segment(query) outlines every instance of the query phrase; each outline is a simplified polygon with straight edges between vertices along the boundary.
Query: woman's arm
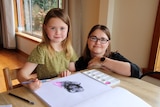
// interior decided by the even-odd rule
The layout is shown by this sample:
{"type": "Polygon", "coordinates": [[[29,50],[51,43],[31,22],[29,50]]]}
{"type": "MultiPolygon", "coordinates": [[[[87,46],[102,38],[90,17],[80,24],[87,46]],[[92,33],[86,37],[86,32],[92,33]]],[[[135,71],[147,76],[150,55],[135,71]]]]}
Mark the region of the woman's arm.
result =
{"type": "Polygon", "coordinates": [[[130,62],[125,62],[111,59],[107,58],[106,57],[104,62],[102,62],[102,69],[103,67],[108,69],[116,73],[126,76],[131,76],[131,67],[129,63],[130,62]]]}
{"type": "Polygon", "coordinates": [[[108,69],[116,73],[127,76],[131,76],[131,67],[129,63],[130,62],[126,62],[115,60],[105,57],[105,60],[103,62],[99,59],[102,59],[100,57],[97,57],[93,58],[90,62],[89,60],[88,66],[89,70],[91,68],[97,68],[108,69]]]}

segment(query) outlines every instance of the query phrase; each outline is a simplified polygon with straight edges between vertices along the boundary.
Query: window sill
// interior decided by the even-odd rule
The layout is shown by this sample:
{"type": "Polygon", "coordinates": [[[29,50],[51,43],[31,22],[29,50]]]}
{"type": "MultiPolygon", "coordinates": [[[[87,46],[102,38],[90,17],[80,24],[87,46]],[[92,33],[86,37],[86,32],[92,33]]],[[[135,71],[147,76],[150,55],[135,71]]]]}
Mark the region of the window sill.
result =
{"type": "Polygon", "coordinates": [[[20,36],[26,39],[39,43],[43,40],[42,39],[32,36],[31,35],[20,32],[16,32],[16,36],[20,36]]]}

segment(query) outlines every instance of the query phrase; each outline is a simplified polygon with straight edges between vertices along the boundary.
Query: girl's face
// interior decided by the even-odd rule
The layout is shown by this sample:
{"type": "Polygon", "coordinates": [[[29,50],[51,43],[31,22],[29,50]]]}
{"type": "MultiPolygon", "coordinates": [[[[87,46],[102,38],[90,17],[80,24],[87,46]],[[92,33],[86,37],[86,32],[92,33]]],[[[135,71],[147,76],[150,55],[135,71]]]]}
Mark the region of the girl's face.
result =
{"type": "Polygon", "coordinates": [[[109,38],[108,37],[102,30],[99,29],[95,30],[95,31],[91,33],[90,37],[88,39],[87,44],[88,42],[88,47],[90,51],[91,55],[91,57],[93,57],[97,56],[101,57],[105,54],[107,47],[108,49],[109,41],[108,42],[109,38]]]}
{"type": "Polygon", "coordinates": [[[48,23],[44,25],[45,32],[46,32],[48,37],[51,41],[52,42],[59,43],[66,39],[68,30],[68,25],[65,23],[59,18],[51,18],[48,22],[48,23]]]}

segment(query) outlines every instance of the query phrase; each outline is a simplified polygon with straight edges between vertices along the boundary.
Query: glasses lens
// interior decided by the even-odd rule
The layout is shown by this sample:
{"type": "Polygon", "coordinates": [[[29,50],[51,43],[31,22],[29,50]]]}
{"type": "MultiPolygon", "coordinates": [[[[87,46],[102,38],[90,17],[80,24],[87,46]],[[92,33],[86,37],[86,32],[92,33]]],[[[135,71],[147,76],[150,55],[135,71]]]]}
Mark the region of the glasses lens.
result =
{"type": "Polygon", "coordinates": [[[100,42],[103,44],[107,43],[108,39],[104,38],[102,38],[101,37],[100,42]]]}
{"type": "Polygon", "coordinates": [[[95,36],[90,36],[90,40],[96,42],[97,42],[99,39],[100,43],[104,44],[107,43],[108,39],[104,38],[98,38],[95,36]]]}
{"type": "Polygon", "coordinates": [[[91,35],[90,40],[96,42],[98,38],[94,36],[92,36],[91,35]]]}

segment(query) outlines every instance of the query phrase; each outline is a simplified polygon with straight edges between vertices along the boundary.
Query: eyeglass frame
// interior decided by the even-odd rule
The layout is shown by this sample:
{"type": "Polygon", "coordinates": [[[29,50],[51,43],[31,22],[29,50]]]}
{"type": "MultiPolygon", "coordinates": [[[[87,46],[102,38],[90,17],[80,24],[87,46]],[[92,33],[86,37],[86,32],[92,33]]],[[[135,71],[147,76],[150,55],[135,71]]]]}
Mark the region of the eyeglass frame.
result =
{"type": "Polygon", "coordinates": [[[98,38],[95,36],[89,36],[89,39],[94,42],[98,42],[98,39],[102,45],[103,44],[104,44],[108,42],[110,40],[105,38],[101,37],[103,38],[98,38]],[[93,40],[94,39],[96,40],[93,40]]]}

